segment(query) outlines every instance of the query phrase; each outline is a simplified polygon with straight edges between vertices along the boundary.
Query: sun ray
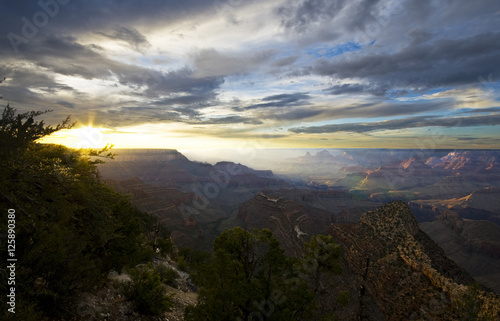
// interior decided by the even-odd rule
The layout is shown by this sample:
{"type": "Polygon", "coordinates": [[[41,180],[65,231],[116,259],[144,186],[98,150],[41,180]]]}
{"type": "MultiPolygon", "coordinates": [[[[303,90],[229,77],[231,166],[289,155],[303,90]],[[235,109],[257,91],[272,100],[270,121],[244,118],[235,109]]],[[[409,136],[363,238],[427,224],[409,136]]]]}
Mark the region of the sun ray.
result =
{"type": "Polygon", "coordinates": [[[69,147],[78,149],[83,148],[85,149],[90,148],[97,149],[102,148],[108,144],[113,142],[108,141],[107,135],[105,134],[106,130],[105,128],[97,127],[92,127],[92,125],[82,127],[59,131],[41,140],[42,143],[49,143],[60,144],[69,147]]]}

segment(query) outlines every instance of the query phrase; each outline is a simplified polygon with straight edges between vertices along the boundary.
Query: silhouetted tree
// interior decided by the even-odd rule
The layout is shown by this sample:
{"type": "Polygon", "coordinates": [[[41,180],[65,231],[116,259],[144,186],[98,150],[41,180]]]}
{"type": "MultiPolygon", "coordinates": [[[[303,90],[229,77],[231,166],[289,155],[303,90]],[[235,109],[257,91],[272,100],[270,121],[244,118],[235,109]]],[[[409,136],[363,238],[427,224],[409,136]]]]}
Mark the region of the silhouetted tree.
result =
{"type": "Polygon", "coordinates": [[[0,152],[4,155],[9,152],[11,153],[26,148],[29,144],[34,142],[43,137],[51,134],[62,129],[70,129],[75,123],[70,123],[70,115],[60,124],[55,127],[45,125],[44,121],[35,121],[35,118],[46,113],[50,112],[50,110],[44,111],[32,111],[19,114],[16,114],[17,110],[8,104],[7,105],[2,112],[2,116],[0,120],[0,152]]]}
{"type": "MultiPolygon", "coordinates": [[[[46,316],[53,318],[62,312],[62,307],[68,308],[81,293],[100,283],[111,270],[119,271],[123,268],[151,259],[153,252],[145,236],[152,227],[151,217],[132,206],[128,197],[118,194],[99,179],[95,162],[90,159],[94,155],[102,155],[101,151],[85,150],[75,150],[59,145],[36,143],[37,139],[61,129],[70,127],[69,117],[61,124],[54,127],[47,126],[42,122],[34,119],[45,112],[29,112],[16,115],[16,110],[7,105],[0,120],[0,202],[2,210],[14,209],[16,214],[16,257],[20,263],[16,270],[17,320],[39,320],[46,316]]],[[[7,220],[0,220],[1,237],[6,238],[7,220]]],[[[7,293],[7,282],[0,282],[0,293],[7,293]]],[[[5,263],[7,248],[2,246],[0,252],[5,263]]]]}

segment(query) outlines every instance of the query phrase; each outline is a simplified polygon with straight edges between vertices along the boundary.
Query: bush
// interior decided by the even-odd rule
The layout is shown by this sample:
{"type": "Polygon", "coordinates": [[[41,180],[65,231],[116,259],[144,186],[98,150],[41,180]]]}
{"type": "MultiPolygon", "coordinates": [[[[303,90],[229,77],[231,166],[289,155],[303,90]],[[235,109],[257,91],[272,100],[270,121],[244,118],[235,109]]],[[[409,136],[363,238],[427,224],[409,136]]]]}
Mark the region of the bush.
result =
{"type": "Polygon", "coordinates": [[[139,266],[129,271],[132,281],[125,285],[124,292],[125,296],[135,304],[138,312],[142,314],[158,316],[169,310],[173,305],[172,296],[166,294],[166,290],[159,272],[149,263],[146,265],[139,266]]]}
{"type": "Polygon", "coordinates": [[[173,269],[164,265],[158,265],[153,269],[160,275],[161,281],[161,282],[170,286],[175,286],[175,280],[179,278],[179,274],[173,269]]]}
{"type": "Polygon", "coordinates": [[[189,265],[187,261],[186,261],[184,257],[180,257],[177,259],[177,263],[179,270],[180,270],[184,272],[189,272],[189,265]]]}
{"type": "Polygon", "coordinates": [[[182,247],[177,254],[175,260],[180,270],[182,271],[191,273],[191,277],[195,277],[196,275],[195,271],[205,264],[211,260],[211,254],[203,251],[186,247],[182,247]]]}

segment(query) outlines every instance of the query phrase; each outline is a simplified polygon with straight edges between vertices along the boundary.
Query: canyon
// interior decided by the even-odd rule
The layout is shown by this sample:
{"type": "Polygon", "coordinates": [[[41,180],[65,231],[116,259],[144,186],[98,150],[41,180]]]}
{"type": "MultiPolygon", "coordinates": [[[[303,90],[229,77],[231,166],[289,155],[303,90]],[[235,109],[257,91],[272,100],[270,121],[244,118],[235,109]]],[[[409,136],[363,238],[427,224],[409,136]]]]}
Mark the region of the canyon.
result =
{"type": "MultiPolygon", "coordinates": [[[[176,150],[116,150],[116,158],[98,166],[101,177],[119,191],[130,194],[133,202],[139,209],[157,215],[172,232],[172,239],[177,247],[187,246],[210,251],[212,241],[225,229],[240,226],[249,229],[270,228],[288,255],[301,256],[303,244],[316,234],[331,234],[344,248],[344,265],[360,273],[367,258],[359,253],[372,253],[379,258],[370,259],[372,266],[383,262],[405,267],[410,276],[417,263],[419,272],[436,287],[446,287],[444,278],[455,284],[469,284],[474,279],[490,290],[500,294],[500,197],[500,151],[403,150],[323,150],[307,152],[295,158],[279,159],[267,162],[268,168],[255,169],[229,160],[217,162],[213,164],[191,160],[176,150]],[[407,231],[413,240],[400,241],[394,243],[396,230],[407,231]],[[370,221],[368,214],[374,211],[384,228],[370,221]],[[404,219],[391,220],[391,212],[404,212],[404,219]],[[413,250],[428,254],[421,256],[403,256],[413,250]],[[373,253],[375,245],[388,256],[373,253]]],[[[372,295],[368,309],[397,318],[396,311],[385,311],[382,304],[390,295],[377,297],[381,284],[372,283],[367,290],[372,295]]],[[[432,314],[432,306],[437,298],[431,295],[414,307],[432,314]]],[[[376,276],[371,282],[379,282],[383,279],[397,280],[394,287],[401,287],[401,274],[376,276]]],[[[401,291],[409,293],[424,286],[418,282],[401,291]]],[[[409,303],[402,300],[396,305],[409,303]]]]}

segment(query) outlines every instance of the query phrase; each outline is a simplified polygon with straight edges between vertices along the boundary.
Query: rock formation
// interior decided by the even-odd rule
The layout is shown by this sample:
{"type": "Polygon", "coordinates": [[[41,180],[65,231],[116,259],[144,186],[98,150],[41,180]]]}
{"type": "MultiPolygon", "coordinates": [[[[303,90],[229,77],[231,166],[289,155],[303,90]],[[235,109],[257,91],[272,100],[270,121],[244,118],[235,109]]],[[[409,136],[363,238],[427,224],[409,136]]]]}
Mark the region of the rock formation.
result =
{"type": "MultiPolygon", "coordinates": [[[[369,302],[375,302],[376,308],[381,311],[387,320],[453,320],[457,318],[452,305],[467,289],[466,285],[474,282],[473,278],[458,267],[444,255],[443,251],[424,233],[419,229],[417,221],[406,204],[402,202],[392,202],[376,210],[365,213],[358,224],[333,224],[328,232],[342,245],[346,262],[346,273],[358,276],[356,284],[359,290],[356,296],[359,301],[359,313],[361,317],[370,320],[377,320],[370,317],[369,311],[375,309],[369,302]]],[[[500,308],[500,300],[491,293],[484,292],[483,310],[496,309],[493,313],[498,313],[500,308]]]]}

